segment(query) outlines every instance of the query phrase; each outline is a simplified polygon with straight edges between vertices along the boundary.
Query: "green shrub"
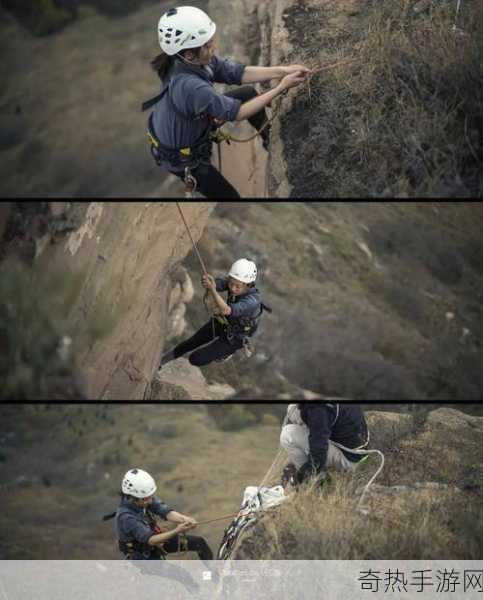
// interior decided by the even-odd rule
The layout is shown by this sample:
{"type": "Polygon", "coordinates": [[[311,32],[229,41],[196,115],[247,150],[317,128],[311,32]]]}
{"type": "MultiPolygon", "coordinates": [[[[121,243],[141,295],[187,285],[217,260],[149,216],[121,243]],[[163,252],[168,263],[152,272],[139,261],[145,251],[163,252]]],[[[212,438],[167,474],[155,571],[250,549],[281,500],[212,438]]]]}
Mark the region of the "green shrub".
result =
{"type": "Polygon", "coordinates": [[[210,412],[215,421],[217,428],[223,431],[240,431],[255,424],[257,420],[254,414],[240,404],[233,405],[226,405],[218,407],[209,407],[211,408],[210,412]]]}

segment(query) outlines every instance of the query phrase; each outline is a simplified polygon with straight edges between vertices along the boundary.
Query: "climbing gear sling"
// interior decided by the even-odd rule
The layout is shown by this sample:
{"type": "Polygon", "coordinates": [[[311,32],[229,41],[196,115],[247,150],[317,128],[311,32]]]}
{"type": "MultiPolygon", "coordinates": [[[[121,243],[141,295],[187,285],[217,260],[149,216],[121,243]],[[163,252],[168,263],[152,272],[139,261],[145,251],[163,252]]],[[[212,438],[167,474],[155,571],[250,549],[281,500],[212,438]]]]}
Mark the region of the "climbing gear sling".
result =
{"type": "MultiPolygon", "coordinates": [[[[127,542],[119,540],[118,543],[118,547],[121,553],[128,559],[132,559],[135,554],[141,555],[144,559],[153,558],[164,560],[167,554],[163,549],[162,544],[155,546],[151,546],[147,543],[142,543],[135,540],[127,542]]],[[[169,530],[164,530],[160,528],[153,513],[149,509],[145,509],[145,514],[148,524],[151,528],[154,535],[167,532],[169,530]]],[[[116,517],[117,511],[103,516],[101,520],[107,521],[116,517]]]]}

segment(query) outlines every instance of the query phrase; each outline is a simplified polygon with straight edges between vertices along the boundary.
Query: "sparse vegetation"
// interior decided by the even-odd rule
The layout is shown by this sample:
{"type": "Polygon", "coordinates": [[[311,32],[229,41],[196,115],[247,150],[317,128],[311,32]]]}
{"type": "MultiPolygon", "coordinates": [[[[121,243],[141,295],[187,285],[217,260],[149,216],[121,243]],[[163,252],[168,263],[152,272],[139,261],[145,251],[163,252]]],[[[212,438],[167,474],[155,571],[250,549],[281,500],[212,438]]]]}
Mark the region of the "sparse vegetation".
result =
{"type": "Polygon", "coordinates": [[[11,11],[18,20],[34,34],[40,36],[51,34],[61,29],[76,16],[76,0],[69,0],[59,1],[53,0],[2,0],[2,4],[7,10],[11,11]]]}
{"type": "Polygon", "coordinates": [[[455,2],[418,2],[414,0],[370,0],[353,11],[353,4],[345,8],[343,2],[325,3],[323,8],[311,7],[309,20],[304,11],[302,21],[297,21],[299,10],[295,5],[287,11],[286,20],[300,63],[300,55],[311,63],[333,64],[343,57],[355,61],[314,77],[310,91],[299,96],[292,111],[284,118],[283,133],[290,180],[294,187],[293,196],[371,197],[476,197],[481,194],[480,177],[483,156],[480,142],[482,134],[481,109],[483,98],[483,80],[481,75],[482,17],[481,3],[467,1],[460,13],[457,30],[453,28],[455,21],[455,2]],[[313,35],[300,46],[300,30],[308,27],[313,35]]]}
{"type": "Polygon", "coordinates": [[[321,491],[308,486],[295,495],[292,502],[282,505],[273,516],[267,515],[241,544],[236,558],[245,559],[263,556],[263,560],[310,560],[315,558],[329,560],[373,560],[383,557],[387,560],[462,559],[478,559],[480,555],[483,523],[481,506],[473,505],[470,511],[465,510],[467,502],[463,494],[457,494],[451,490],[423,491],[410,491],[373,501],[370,516],[364,516],[354,510],[358,498],[354,494],[354,487],[346,476],[333,477],[331,484],[321,491]]]}
{"type": "Polygon", "coordinates": [[[231,405],[217,406],[210,407],[210,413],[213,418],[218,429],[225,431],[240,431],[254,424],[257,420],[253,413],[241,404],[235,404],[231,405]]]}

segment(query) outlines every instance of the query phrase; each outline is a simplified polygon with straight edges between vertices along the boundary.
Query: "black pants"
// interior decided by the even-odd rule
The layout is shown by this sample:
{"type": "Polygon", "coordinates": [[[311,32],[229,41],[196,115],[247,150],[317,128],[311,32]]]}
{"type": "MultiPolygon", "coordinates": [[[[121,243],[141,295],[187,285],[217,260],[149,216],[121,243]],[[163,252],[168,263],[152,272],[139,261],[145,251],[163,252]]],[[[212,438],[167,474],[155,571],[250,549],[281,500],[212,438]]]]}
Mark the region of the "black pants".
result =
{"type": "Polygon", "coordinates": [[[192,551],[196,552],[202,561],[209,561],[213,560],[213,552],[203,537],[185,534],[181,537],[181,541],[179,535],[174,536],[163,545],[164,549],[168,554],[186,551],[192,551]]]}
{"type": "MultiPolygon", "coordinates": [[[[190,590],[194,591],[199,587],[188,571],[170,561],[159,560],[156,555],[152,555],[151,559],[144,561],[134,560],[133,562],[140,570],[143,575],[157,575],[180,583],[190,590]]],[[[211,549],[204,538],[196,536],[184,534],[181,538],[180,544],[180,536],[176,535],[163,545],[163,548],[168,554],[187,551],[195,551],[203,562],[209,571],[212,571],[213,566],[208,562],[213,560],[213,553],[211,549]]],[[[214,577],[216,580],[216,572],[213,572],[214,577]]]]}
{"type": "Polygon", "coordinates": [[[225,337],[223,327],[215,318],[207,323],[189,339],[179,344],[173,351],[174,357],[178,358],[191,351],[192,353],[189,358],[189,362],[195,366],[204,366],[216,360],[225,358],[233,354],[244,346],[242,339],[235,339],[229,342],[225,337]],[[213,321],[214,323],[214,333],[213,330],[213,321]]]}
{"type": "MultiPolygon", "coordinates": [[[[218,170],[217,168],[210,164],[208,165],[202,164],[191,171],[197,181],[197,191],[210,199],[237,199],[241,197],[238,192],[218,170]]],[[[225,93],[224,95],[239,99],[244,103],[259,95],[253,86],[247,85],[225,93]]],[[[260,130],[267,120],[267,115],[264,107],[262,110],[248,118],[249,123],[257,130],[260,130]]],[[[184,172],[178,171],[173,173],[184,181],[184,172]]]]}

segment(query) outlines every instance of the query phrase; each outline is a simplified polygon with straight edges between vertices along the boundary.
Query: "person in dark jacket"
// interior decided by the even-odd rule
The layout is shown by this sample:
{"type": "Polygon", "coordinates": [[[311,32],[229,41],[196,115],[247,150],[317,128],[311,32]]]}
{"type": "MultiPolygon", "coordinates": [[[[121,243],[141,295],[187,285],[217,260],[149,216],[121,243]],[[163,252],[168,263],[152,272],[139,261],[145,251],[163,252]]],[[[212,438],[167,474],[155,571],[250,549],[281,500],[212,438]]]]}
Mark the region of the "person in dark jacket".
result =
{"type": "Polygon", "coordinates": [[[324,403],[302,404],[289,406],[282,430],[280,439],[282,447],[286,449],[290,462],[285,474],[293,474],[295,483],[303,483],[314,475],[323,480],[328,469],[333,468],[337,470],[349,472],[355,470],[360,461],[364,459],[364,455],[352,453],[348,450],[361,450],[366,448],[369,442],[369,433],[362,408],[356,405],[324,403]]]}
{"type": "Polygon", "coordinates": [[[257,268],[254,262],[246,259],[240,259],[233,264],[226,279],[222,278],[215,279],[210,275],[204,275],[202,279],[203,286],[210,293],[215,305],[215,317],[208,322],[189,339],[181,343],[172,350],[162,356],[160,369],[168,363],[190,352],[189,362],[196,366],[205,366],[216,360],[218,361],[226,359],[244,347],[245,342],[255,333],[258,326],[258,319],[266,307],[262,304],[260,294],[255,285],[257,274],[257,268]],[[227,301],[220,294],[224,292],[228,292],[227,301]]]}
{"type": "MultiPolygon", "coordinates": [[[[120,550],[125,558],[134,561],[142,561],[161,560],[171,553],[195,551],[207,567],[211,571],[209,561],[214,560],[212,551],[204,538],[186,534],[197,526],[196,520],[174,510],[154,496],[157,486],[151,475],[144,470],[135,468],[128,471],[123,478],[121,491],[122,499],[115,516],[115,531],[120,550]],[[161,530],[157,522],[157,517],[177,525],[172,530],[161,530]]],[[[162,569],[143,566],[143,573],[153,573],[182,582],[190,591],[197,590],[197,585],[187,571],[171,564],[163,564],[162,569]]]]}
{"type": "Polygon", "coordinates": [[[201,560],[213,560],[213,554],[204,538],[185,534],[197,526],[196,520],[179,512],[175,511],[155,497],[156,485],[151,475],[142,469],[130,469],[123,478],[121,503],[116,513],[115,525],[121,551],[125,554],[129,554],[133,560],[144,560],[159,558],[160,551],[165,554],[177,552],[179,547],[197,552],[201,560]],[[163,532],[159,531],[154,515],[164,520],[177,524],[176,528],[163,532]]]}
{"type": "Polygon", "coordinates": [[[143,104],[143,110],[154,107],[149,119],[148,127],[151,144],[151,151],[158,165],[185,180],[187,167],[197,183],[196,190],[206,197],[223,199],[240,198],[238,192],[211,163],[212,145],[212,133],[226,121],[241,121],[247,119],[254,128],[260,131],[264,146],[268,149],[269,129],[265,108],[279,94],[306,81],[312,71],[302,65],[292,65],[268,67],[245,65],[217,56],[215,38],[216,25],[205,12],[195,7],[182,6],[168,10],[161,18],[158,25],[159,42],[163,52],[150,63],[161,79],[161,94],[143,104]],[[278,85],[259,95],[252,85],[242,85],[273,80],[278,80],[278,85]],[[221,94],[214,89],[214,82],[242,86],[235,90],[221,94]]]}

